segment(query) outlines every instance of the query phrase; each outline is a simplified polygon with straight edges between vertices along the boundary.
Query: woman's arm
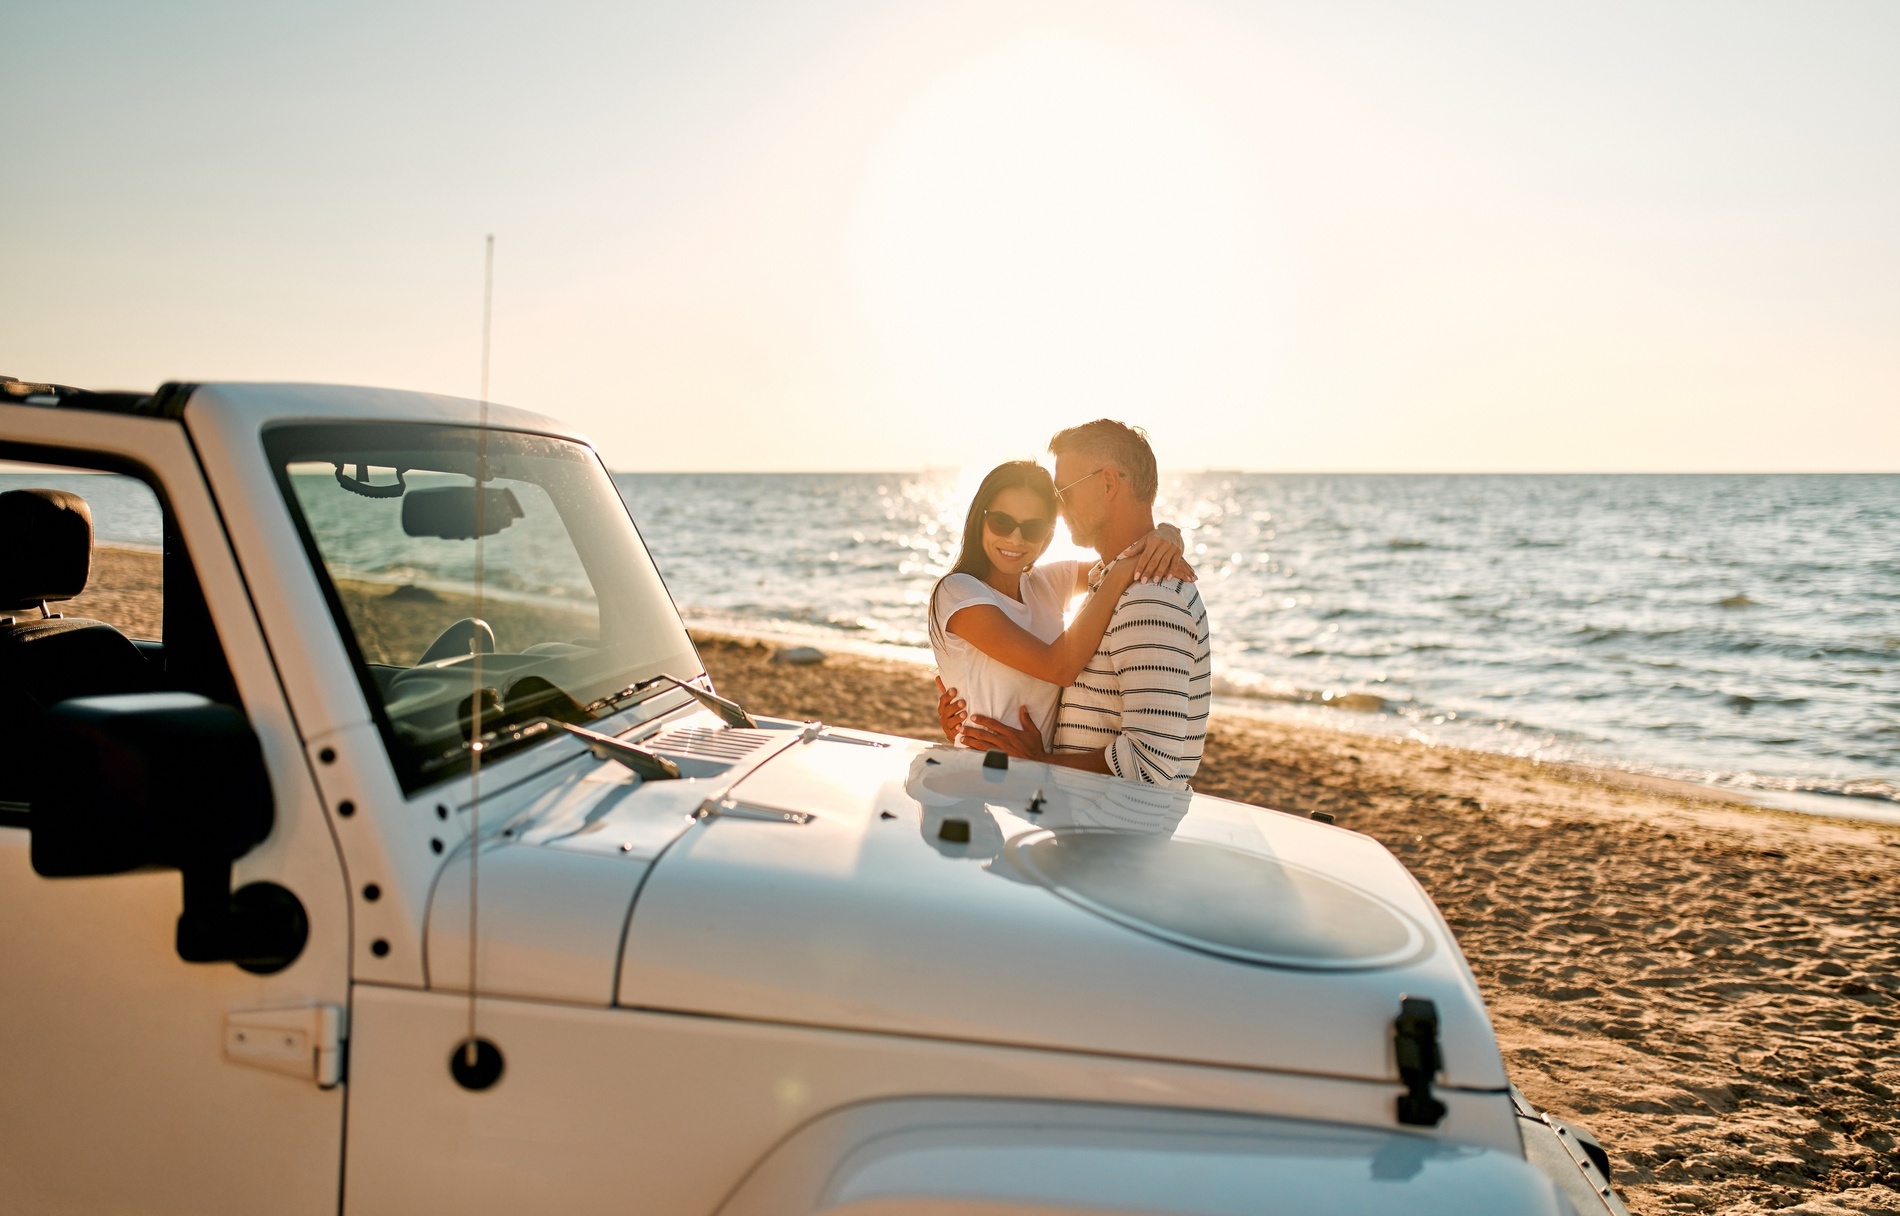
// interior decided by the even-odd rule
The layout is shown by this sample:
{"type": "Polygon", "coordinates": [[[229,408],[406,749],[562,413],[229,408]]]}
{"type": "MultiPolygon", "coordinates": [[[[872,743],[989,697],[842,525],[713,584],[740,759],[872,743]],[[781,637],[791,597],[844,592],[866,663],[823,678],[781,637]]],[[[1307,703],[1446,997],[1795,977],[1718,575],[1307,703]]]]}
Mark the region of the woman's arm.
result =
{"type": "Polygon", "coordinates": [[[989,604],[973,605],[959,610],[948,620],[947,629],[995,660],[1031,676],[1059,686],[1067,686],[1078,677],[1098,647],[1122,593],[1134,579],[1134,563],[1119,561],[1111,565],[1094,593],[1090,595],[1065,631],[1051,642],[1045,643],[1010,620],[1000,608],[989,604]]]}

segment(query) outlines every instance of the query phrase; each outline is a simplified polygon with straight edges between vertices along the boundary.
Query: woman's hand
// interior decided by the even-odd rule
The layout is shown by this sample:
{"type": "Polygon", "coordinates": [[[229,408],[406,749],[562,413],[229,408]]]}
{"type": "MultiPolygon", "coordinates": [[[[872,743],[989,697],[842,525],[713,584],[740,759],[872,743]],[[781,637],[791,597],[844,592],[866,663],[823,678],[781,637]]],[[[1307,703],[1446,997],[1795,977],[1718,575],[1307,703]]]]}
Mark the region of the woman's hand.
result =
{"type": "Polygon", "coordinates": [[[1163,524],[1132,544],[1117,557],[1117,561],[1128,560],[1134,563],[1134,581],[1145,583],[1159,582],[1166,577],[1190,582],[1197,581],[1196,571],[1183,560],[1184,539],[1178,528],[1171,524],[1163,524]]]}

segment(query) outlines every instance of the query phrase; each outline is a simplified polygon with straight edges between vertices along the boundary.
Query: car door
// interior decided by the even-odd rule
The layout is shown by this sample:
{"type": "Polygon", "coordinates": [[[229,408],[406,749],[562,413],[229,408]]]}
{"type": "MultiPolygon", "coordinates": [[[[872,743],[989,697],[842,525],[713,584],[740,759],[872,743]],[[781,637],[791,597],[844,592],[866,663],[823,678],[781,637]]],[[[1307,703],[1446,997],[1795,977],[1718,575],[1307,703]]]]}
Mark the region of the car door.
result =
{"type": "MultiPolygon", "coordinates": [[[[232,887],[268,880],[292,891],[309,920],[308,942],[292,963],[270,974],[181,960],[173,939],[181,904],[180,874],[165,869],[83,878],[40,878],[29,863],[33,808],[18,795],[20,771],[0,776],[0,904],[0,1209],[24,1213],[335,1213],[339,1205],[344,1109],[341,1046],[347,1031],[348,902],[341,863],[280,686],[210,495],[180,423],[167,419],[0,405],[0,491],[47,484],[87,498],[96,522],[91,579],[80,597],[46,609],[107,620],[136,641],[161,688],[193,691],[242,707],[259,739],[271,780],[275,822],[267,839],[235,864],[232,887]]],[[[0,536],[0,563],[22,551],[0,536]]],[[[206,771],[206,797],[217,796],[219,773],[206,771]]],[[[9,755],[15,767],[34,764],[31,753],[9,755]]]]}

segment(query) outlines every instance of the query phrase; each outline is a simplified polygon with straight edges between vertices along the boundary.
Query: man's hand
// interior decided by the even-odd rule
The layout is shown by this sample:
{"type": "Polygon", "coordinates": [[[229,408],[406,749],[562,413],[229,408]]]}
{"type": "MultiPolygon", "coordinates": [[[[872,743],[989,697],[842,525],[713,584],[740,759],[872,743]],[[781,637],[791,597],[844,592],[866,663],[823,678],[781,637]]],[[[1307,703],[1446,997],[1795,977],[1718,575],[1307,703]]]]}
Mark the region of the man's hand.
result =
{"type": "Polygon", "coordinates": [[[1026,707],[1019,708],[1021,728],[1013,728],[991,718],[979,715],[967,718],[962,726],[961,745],[980,750],[1000,750],[1011,756],[1022,759],[1047,762],[1051,757],[1044,749],[1043,740],[1026,707]]]}
{"type": "Polygon", "coordinates": [[[953,744],[958,743],[958,733],[962,728],[967,715],[967,706],[955,689],[946,687],[939,676],[936,681],[940,694],[938,709],[939,720],[947,741],[953,744]]]}

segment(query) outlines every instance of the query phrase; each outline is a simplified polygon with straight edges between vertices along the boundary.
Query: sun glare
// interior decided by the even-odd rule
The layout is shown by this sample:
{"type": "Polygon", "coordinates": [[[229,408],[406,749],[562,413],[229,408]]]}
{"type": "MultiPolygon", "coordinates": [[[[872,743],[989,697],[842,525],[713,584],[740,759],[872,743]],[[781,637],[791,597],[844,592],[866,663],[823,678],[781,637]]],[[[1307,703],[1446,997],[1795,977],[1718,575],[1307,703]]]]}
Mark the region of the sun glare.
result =
{"type": "MultiPolygon", "coordinates": [[[[993,420],[1015,435],[1044,436],[1058,424],[1105,414],[1153,414],[1190,397],[1216,373],[1243,266],[1240,217],[1222,134],[1167,77],[1117,47],[1066,32],[1028,33],[954,68],[930,86],[893,122],[861,192],[852,240],[862,303],[923,402],[954,420],[993,420]]],[[[954,427],[944,437],[968,459],[989,454],[979,440],[964,443],[954,427]]]]}

